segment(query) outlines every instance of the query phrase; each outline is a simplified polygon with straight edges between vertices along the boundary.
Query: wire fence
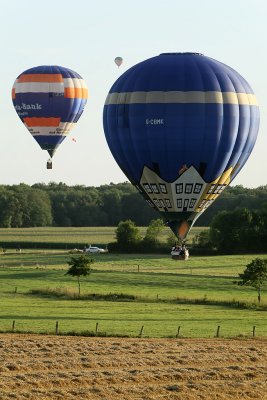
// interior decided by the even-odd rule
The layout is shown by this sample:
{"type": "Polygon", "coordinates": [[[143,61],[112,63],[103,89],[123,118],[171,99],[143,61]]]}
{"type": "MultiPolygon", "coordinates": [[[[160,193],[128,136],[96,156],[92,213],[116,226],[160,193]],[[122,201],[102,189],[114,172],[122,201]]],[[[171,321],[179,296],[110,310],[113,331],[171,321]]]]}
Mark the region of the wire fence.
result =
{"type": "MultiPolygon", "coordinates": [[[[91,330],[68,330],[64,324],[61,326],[60,321],[57,320],[50,324],[45,321],[42,322],[46,327],[46,329],[31,329],[29,323],[25,326],[24,321],[20,319],[19,321],[11,320],[5,324],[5,328],[0,330],[1,333],[37,334],[57,335],[68,336],[101,337],[122,337],[145,338],[149,338],[160,337],[158,336],[153,336],[150,326],[150,334],[146,334],[146,324],[136,326],[136,330],[131,329],[131,332],[127,333],[117,333],[112,330],[110,332],[101,329],[101,324],[97,321],[91,330]]],[[[211,327],[210,332],[205,335],[196,336],[195,334],[190,335],[191,331],[186,329],[186,326],[178,325],[172,333],[165,336],[159,336],[163,338],[236,338],[240,337],[253,338],[257,337],[260,338],[267,338],[267,331],[260,329],[258,334],[256,325],[251,326],[251,329],[245,333],[240,333],[236,328],[235,333],[229,334],[229,329],[225,332],[222,325],[211,327]]],[[[197,327],[195,332],[198,332],[197,327]]]]}

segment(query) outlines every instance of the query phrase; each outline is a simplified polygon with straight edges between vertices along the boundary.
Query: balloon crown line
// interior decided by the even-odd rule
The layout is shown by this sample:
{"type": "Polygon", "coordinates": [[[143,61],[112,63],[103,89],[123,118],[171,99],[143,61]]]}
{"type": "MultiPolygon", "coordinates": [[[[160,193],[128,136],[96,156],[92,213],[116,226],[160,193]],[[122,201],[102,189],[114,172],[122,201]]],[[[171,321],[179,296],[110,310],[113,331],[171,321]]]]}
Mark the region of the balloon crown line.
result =
{"type": "Polygon", "coordinates": [[[194,52],[171,52],[173,53],[169,52],[167,53],[162,53],[159,55],[198,55],[203,56],[203,54],[202,53],[194,52]]]}

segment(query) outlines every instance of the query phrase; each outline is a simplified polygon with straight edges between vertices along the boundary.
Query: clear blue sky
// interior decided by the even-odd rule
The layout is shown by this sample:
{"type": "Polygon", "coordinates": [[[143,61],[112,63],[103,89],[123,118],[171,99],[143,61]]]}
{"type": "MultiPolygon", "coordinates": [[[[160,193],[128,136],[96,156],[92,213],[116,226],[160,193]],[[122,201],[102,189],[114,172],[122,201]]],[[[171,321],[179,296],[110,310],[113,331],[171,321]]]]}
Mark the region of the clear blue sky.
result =
{"type": "Polygon", "coordinates": [[[114,81],[127,69],[136,63],[164,52],[181,52],[186,51],[199,52],[216,59],[234,68],[250,83],[260,103],[261,121],[258,139],[250,158],[232,185],[241,184],[246,187],[255,187],[267,184],[267,125],[267,53],[266,48],[267,26],[267,4],[265,0],[226,0],[222,1],[210,0],[133,0],[81,0],[77,1],[63,0],[48,0],[41,2],[34,0],[0,0],[1,10],[0,41],[1,59],[1,85],[0,112],[2,124],[1,129],[0,162],[0,184],[64,182],[69,185],[82,184],[88,186],[123,182],[127,180],[115,162],[106,143],[102,123],[102,111],[106,96],[114,81]],[[53,170],[46,170],[47,152],[42,151],[18,118],[13,107],[10,93],[15,78],[22,72],[31,67],[50,64],[65,66],[78,72],[85,80],[89,89],[89,98],[84,113],[72,133],[60,146],[54,158],[53,170]],[[114,63],[115,56],[123,56],[124,63],[119,70],[114,63]],[[70,138],[75,137],[76,143],[70,138]]]}

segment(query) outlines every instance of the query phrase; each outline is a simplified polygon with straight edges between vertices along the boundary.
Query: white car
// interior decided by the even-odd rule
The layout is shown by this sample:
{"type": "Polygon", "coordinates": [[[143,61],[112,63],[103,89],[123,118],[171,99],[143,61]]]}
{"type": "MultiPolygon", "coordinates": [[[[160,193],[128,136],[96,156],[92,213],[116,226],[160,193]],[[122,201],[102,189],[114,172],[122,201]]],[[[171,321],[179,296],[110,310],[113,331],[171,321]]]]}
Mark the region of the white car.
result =
{"type": "Polygon", "coordinates": [[[106,253],[108,252],[107,248],[105,251],[105,249],[94,246],[90,246],[84,250],[86,251],[84,252],[89,253],[106,253]]]}

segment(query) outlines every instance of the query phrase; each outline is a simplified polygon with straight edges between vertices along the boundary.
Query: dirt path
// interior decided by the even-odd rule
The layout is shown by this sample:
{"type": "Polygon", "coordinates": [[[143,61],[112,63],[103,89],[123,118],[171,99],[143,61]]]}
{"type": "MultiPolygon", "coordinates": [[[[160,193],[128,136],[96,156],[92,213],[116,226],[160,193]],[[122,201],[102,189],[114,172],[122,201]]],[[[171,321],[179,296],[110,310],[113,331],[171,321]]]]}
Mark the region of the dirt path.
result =
{"type": "Polygon", "coordinates": [[[267,399],[267,340],[181,339],[132,339],[65,337],[32,335],[0,334],[0,400],[15,399],[42,400],[92,400],[150,400],[154,399],[189,400],[201,399],[206,400],[232,399],[239,400],[253,399],[262,400],[267,399]]]}

